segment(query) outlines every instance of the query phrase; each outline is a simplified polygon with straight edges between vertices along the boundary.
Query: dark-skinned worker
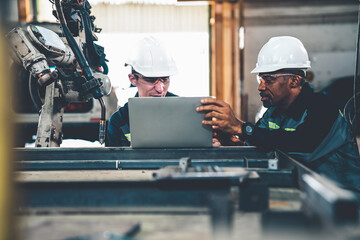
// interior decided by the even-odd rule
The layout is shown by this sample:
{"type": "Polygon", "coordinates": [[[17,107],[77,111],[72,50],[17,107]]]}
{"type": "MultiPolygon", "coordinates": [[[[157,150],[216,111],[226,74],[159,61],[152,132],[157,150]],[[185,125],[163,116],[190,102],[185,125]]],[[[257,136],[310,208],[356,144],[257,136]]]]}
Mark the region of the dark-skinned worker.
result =
{"type": "MultiPolygon", "coordinates": [[[[132,70],[128,77],[132,86],[137,86],[138,91],[134,97],[165,97],[176,96],[168,91],[171,76],[177,73],[177,67],[172,57],[169,52],[165,47],[164,44],[154,37],[146,37],[140,40],[132,51],[127,60],[124,66],[131,66],[132,70]]],[[[127,103],[110,117],[107,132],[106,146],[130,146],[131,142],[131,137],[129,123],[129,118],[128,103],[127,103]]]]}
{"type": "Polygon", "coordinates": [[[345,188],[360,190],[360,161],[358,147],[355,140],[351,134],[351,129],[341,110],[329,99],[321,93],[314,93],[310,85],[305,82],[306,70],[311,67],[307,52],[301,41],[296,38],[287,36],[272,37],[264,46],[259,53],[256,66],[251,73],[256,73],[259,84],[258,89],[264,107],[268,108],[262,118],[254,125],[238,119],[229,105],[221,100],[208,98],[202,100],[202,106],[198,107],[196,111],[210,111],[204,115],[212,120],[204,120],[203,124],[213,126],[217,139],[215,145],[223,145],[236,144],[238,137],[248,145],[255,145],[261,150],[268,151],[276,149],[284,151],[317,172],[321,173],[342,184],[345,188]]]}

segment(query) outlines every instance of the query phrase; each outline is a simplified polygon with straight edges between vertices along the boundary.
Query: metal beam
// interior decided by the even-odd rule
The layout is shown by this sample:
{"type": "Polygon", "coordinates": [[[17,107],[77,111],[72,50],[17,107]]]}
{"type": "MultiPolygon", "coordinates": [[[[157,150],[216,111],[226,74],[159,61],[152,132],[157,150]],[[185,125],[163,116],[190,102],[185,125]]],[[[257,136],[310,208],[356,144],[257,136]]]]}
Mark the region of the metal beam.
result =
{"type": "Polygon", "coordinates": [[[211,41],[211,94],[224,101],[230,104],[236,115],[240,116],[240,55],[238,49],[239,38],[238,34],[240,22],[240,13],[239,2],[237,1],[215,1],[211,3],[211,17],[210,21],[211,41]]]}
{"type": "Polygon", "coordinates": [[[296,188],[297,184],[296,182],[296,178],[293,170],[291,169],[270,170],[262,169],[251,169],[257,172],[259,174],[261,183],[266,185],[269,187],[291,188],[296,188]]]}
{"type": "MultiPolygon", "coordinates": [[[[111,170],[120,169],[157,169],[162,168],[168,166],[176,166],[179,164],[179,160],[165,159],[158,160],[154,160],[148,159],[150,160],[55,160],[33,161],[17,161],[15,164],[15,169],[21,171],[28,170],[32,171],[37,170],[88,170],[92,169],[97,170],[107,169],[111,170]]],[[[208,166],[231,167],[244,167],[244,159],[215,159],[213,160],[192,160],[192,166],[208,166]]],[[[268,159],[247,159],[247,166],[250,168],[268,168],[268,159]]]]}
{"type": "MultiPolygon", "coordinates": [[[[95,182],[88,181],[84,182],[17,182],[17,189],[23,200],[20,204],[20,208],[57,207],[105,207],[128,206],[207,206],[210,195],[214,193],[229,194],[230,187],[228,182],[220,181],[212,182],[211,189],[204,187],[198,186],[198,188],[177,190],[175,185],[172,189],[164,187],[156,181],[107,181],[95,182]]],[[[183,186],[178,181],[177,186],[183,186]]]]}
{"type": "Polygon", "coordinates": [[[303,204],[306,211],[319,217],[323,224],[331,227],[346,224],[357,224],[359,220],[359,201],[353,193],[338,186],[338,184],[323,176],[321,176],[291,157],[278,150],[280,165],[285,162],[289,166],[293,166],[296,178],[296,186],[304,193],[303,204]]]}
{"type": "Polygon", "coordinates": [[[358,223],[359,219],[359,210],[358,201],[352,193],[341,188],[329,180],[318,175],[302,174],[303,190],[306,196],[306,200],[304,202],[304,206],[311,209],[311,211],[316,213],[326,225],[332,226],[348,224],[354,224],[358,223]]]}
{"type": "Polygon", "coordinates": [[[266,159],[273,158],[274,154],[273,152],[267,153],[257,151],[255,147],[231,147],[209,148],[196,148],[170,149],[172,148],[164,149],[134,149],[127,147],[120,147],[116,148],[40,148],[17,148],[13,150],[16,155],[18,160],[27,161],[35,161],[72,160],[149,160],[154,159],[158,160],[167,159],[177,160],[184,157],[188,157],[194,160],[229,159],[242,159],[245,157],[249,159],[266,159]]]}
{"type": "Polygon", "coordinates": [[[30,0],[18,0],[18,8],[19,22],[22,23],[31,21],[32,17],[30,13],[31,9],[31,7],[30,0]]]}

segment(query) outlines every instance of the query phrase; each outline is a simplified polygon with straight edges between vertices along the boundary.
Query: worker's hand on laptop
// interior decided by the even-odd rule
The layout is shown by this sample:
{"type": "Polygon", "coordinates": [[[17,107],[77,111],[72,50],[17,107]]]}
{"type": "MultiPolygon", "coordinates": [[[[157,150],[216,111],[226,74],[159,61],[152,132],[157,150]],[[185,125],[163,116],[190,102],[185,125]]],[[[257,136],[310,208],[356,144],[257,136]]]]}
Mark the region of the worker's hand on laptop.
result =
{"type": "Polygon", "coordinates": [[[207,112],[204,116],[203,124],[212,126],[214,130],[223,132],[231,134],[242,134],[241,126],[244,122],[236,118],[234,113],[229,104],[217,99],[213,98],[208,98],[200,100],[203,105],[196,108],[196,112],[207,112]]]}

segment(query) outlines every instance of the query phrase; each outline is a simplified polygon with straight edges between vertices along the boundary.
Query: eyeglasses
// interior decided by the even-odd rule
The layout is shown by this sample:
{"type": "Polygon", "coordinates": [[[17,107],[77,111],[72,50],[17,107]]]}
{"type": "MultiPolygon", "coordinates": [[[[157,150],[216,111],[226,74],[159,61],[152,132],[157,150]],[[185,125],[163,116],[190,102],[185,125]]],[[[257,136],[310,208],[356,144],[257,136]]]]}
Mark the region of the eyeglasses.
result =
{"type": "Polygon", "coordinates": [[[280,77],[287,76],[295,76],[295,74],[287,73],[281,73],[277,74],[269,74],[257,75],[257,80],[259,84],[262,83],[263,83],[267,86],[270,85],[275,82],[276,79],[280,77]]]}
{"type": "Polygon", "coordinates": [[[137,77],[142,79],[148,83],[155,85],[160,81],[161,82],[165,84],[167,84],[169,81],[170,80],[169,77],[146,77],[140,74],[133,73],[137,76],[137,77]]]}

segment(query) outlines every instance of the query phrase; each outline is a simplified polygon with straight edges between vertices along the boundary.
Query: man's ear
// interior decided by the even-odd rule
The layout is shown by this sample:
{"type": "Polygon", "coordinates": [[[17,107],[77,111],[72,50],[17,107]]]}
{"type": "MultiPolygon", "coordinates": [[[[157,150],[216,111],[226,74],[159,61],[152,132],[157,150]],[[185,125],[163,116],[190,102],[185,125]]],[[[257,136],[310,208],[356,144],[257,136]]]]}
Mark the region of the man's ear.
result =
{"type": "Polygon", "coordinates": [[[295,75],[291,77],[290,80],[290,87],[293,88],[299,87],[301,84],[301,77],[297,75],[295,75]]]}
{"type": "Polygon", "coordinates": [[[137,80],[134,74],[129,74],[128,76],[130,81],[132,85],[136,86],[137,84],[137,80]]]}

